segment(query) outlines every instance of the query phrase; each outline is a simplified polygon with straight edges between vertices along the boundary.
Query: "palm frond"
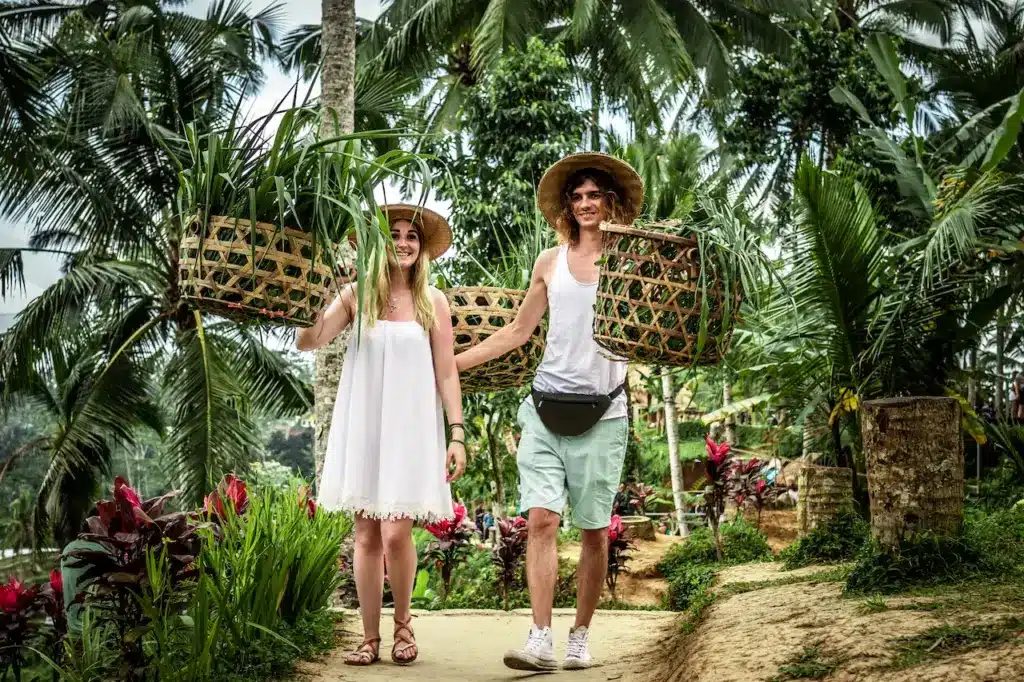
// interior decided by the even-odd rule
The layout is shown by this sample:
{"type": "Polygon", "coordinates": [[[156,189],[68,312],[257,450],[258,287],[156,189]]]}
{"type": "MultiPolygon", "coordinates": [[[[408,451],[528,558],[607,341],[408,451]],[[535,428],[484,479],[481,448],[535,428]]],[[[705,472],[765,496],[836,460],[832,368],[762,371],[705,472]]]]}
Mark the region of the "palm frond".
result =
{"type": "Polygon", "coordinates": [[[260,338],[256,337],[249,329],[232,324],[216,324],[208,327],[208,338],[226,362],[233,375],[240,378],[238,383],[248,396],[250,404],[255,411],[282,417],[295,417],[309,412],[313,406],[313,388],[299,378],[296,370],[281,353],[268,349],[260,338]]]}
{"type": "Polygon", "coordinates": [[[175,480],[179,482],[190,502],[199,503],[204,495],[225,473],[245,467],[258,447],[256,426],[251,420],[246,391],[215,344],[208,339],[200,316],[196,313],[196,327],[184,331],[179,337],[176,350],[167,367],[164,386],[173,416],[166,452],[175,480]]]}

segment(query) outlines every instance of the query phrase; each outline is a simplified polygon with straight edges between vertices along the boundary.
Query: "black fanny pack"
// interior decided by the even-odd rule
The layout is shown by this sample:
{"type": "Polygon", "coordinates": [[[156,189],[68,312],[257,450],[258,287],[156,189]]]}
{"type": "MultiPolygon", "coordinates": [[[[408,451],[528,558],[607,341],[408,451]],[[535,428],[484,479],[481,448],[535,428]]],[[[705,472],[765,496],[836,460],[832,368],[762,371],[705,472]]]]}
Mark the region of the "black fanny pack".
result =
{"type": "Polygon", "coordinates": [[[624,385],[620,385],[609,394],[590,395],[557,393],[549,393],[532,389],[532,395],[535,409],[543,424],[553,433],[563,436],[578,436],[587,432],[604,416],[614,399],[624,391],[624,385]]]}

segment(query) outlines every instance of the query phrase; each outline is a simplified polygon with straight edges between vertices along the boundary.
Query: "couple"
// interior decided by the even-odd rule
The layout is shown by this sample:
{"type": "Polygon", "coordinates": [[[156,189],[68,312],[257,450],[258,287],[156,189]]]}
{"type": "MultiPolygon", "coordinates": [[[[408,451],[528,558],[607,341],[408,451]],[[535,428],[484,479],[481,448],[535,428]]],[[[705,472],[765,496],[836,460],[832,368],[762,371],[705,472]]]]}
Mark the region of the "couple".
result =
{"type": "MultiPolygon", "coordinates": [[[[450,310],[444,294],[428,286],[429,261],[443,253],[452,241],[447,222],[431,211],[403,205],[386,207],[395,251],[377,286],[358,344],[354,335],[349,344],[332,421],[319,498],[322,506],[355,514],[355,575],[365,641],[344,660],[349,665],[369,665],[379,660],[379,628],[385,555],[395,601],[393,662],[408,665],[419,656],[411,625],[410,604],[417,563],[411,532],[413,524],[453,517],[449,484],[463,474],[466,465],[459,372],[498,357],[526,343],[548,310],[550,314],[545,352],[536,374],[532,393],[519,408],[518,419],[522,432],[517,454],[522,511],[528,522],[527,577],[534,620],[525,647],[506,652],[504,664],[516,670],[549,671],[557,668],[551,626],[557,571],[556,533],[567,501],[582,535],[576,622],[569,634],[563,668],[580,669],[591,667],[587,635],[607,569],[607,529],[626,451],[628,429],[625,393],[626,362],[609,359],[592,340],[592,328],[602,243],[601,221],[630,224],[643,205],[643,183],[630,165],[601,153],[572,154],[553,165],[541,180],[537,193],[541,210],[560,237],[560,245],[541,254],[534,265],[531,284],[514,322],[459,356],[454,356],[450,310]],[[446,447],[442,405],[449,421],[446,447]]],[[[352,322],[357,306],[351,285],[331,304],[313,327],[297,333],[300,351],[325,346],[352,322]]]]}

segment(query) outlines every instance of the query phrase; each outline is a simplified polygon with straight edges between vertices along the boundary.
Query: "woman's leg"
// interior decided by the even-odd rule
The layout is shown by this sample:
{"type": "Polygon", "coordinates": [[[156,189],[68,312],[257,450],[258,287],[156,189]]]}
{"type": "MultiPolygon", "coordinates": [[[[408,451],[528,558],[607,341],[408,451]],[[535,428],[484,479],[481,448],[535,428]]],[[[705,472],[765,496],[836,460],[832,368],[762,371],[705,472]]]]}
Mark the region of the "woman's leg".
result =
{"type": "Polygon", "coordinates": [[[410,663],[417,658],[418,652],[411,628],[411,597],[417,569],[417,558],[412,536],[413,520],[382,521],[381,530],[386,555],[388,559],[389,579],[395,606],[395,641],[391,657],[399,664],[410,663]]]}
{"type": "Polygon", "coordinates": [[[354,570],[356,586],[364,632],[364,642],[380,638],[380,617],[382,600],[384,572],[383,557],[383,547],[380,521],[357,515],[355,521],[355,539],[354,570]]]}
{"type": "Polygon", "coordinates": [[[393,521],[383,521],[380,525],[380,533],[383,540],[384,550],[388,559],[388,574],[395,605],[395,621],[406,622],[410,614],[411,597],[417,568],[417,557],[412,538],[413,521],[408,519],[393,521]]]}

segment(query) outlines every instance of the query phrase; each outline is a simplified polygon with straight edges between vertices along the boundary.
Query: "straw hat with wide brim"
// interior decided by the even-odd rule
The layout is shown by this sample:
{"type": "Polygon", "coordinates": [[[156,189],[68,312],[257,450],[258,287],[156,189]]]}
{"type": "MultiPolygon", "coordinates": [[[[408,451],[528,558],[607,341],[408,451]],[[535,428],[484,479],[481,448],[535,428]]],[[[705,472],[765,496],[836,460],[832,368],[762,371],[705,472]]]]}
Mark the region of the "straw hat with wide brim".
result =
{"type": "Polygon", "coordinates": [[[624,195],[621,200],[628,209],[622,220],[630,224],[638,216],[642,208],[644,199],[644,184],[642,179],[631,165],[607,154],[596,152],[589,152],[570,155],[553,164],[545,173],[538,186],[538,205],[549,224],[562,234],[568,227],[560,225],[559,218],[563,212],[562,200],[568,179],[577,171],[590,168],[602,170],[610,174],[623,191],[624,195]]]}
{"type": "MultiPolygon", "coordinates": [[[[386,215],[389,226],[402,219],[419,227],[423,237],[423,246],[427,251],[431,260],[435,260],[447,251],[452,243],[452,231],[446,220],[437,213],[421,206],[409,204],[388,204],[380,206],[381,211],[386,215]]],[[[356,235],[352,234],[349,238],[352,245],[356,247],[356,235]]]]}

